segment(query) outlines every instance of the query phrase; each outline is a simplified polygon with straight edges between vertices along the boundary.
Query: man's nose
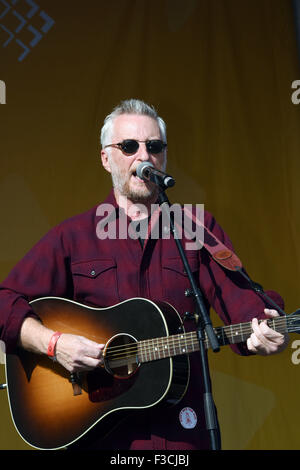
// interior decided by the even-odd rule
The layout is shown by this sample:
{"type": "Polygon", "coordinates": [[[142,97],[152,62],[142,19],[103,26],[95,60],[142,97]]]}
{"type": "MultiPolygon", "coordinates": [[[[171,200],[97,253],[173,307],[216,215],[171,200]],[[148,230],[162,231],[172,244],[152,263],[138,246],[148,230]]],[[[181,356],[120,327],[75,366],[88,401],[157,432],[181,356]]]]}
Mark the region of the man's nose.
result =
{"type": "Polygon", "coordinates": [[[137,159],[141,161],[148,161],[150,158],[150,154],[148,151],[146,146],[146,142],[140,142],[139,144],[139,148],[137,154],[137,159]]]}

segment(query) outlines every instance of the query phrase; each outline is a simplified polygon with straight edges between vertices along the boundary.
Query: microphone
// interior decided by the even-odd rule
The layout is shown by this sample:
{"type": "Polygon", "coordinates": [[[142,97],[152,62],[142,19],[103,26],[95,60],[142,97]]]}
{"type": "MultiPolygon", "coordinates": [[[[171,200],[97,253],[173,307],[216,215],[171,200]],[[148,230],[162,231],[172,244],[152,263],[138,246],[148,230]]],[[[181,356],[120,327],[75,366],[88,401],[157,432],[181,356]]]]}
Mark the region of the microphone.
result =
{"type": "Polygon", "coordinates": [[[146,162],[142,162],[137,166],[136,173],[139,178],[145,181],[150,181],[160,186],[171,187],[175,185],[175,181],[173,177],[167,174],[162,171],[155,168],[152,163],[146,162]]]}

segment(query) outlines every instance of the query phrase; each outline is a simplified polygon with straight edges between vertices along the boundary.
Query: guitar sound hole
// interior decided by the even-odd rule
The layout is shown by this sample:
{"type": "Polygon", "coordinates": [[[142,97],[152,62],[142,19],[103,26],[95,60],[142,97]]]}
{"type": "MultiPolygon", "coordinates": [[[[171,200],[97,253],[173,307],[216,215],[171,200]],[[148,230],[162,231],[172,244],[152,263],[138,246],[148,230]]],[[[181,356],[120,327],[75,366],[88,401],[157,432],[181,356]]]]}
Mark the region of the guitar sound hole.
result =
{"type": "Polygon", "coordinates": [[[137,359],[137,352],[138,352],[136,339],[132,336],[128,334],[118,334],[111,338],[107,343],[104,352],[104,364],[106,371],[118,378],[127,378],[136,372],[140,365],[137,359]]]}

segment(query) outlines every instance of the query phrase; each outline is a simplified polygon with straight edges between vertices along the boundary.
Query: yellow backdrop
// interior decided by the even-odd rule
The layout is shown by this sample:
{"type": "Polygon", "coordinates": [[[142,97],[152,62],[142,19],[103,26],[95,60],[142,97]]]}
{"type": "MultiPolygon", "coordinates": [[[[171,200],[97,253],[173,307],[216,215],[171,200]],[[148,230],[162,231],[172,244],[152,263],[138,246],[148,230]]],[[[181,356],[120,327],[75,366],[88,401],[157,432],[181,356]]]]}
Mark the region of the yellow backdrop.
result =
{"type": "MultiPolygon", "coordinates": [[[[0,244],[0,275],[2,280],[14,265],[39,238],[55,224],[72,215],[88,209],[104,198],[110,187],[110,179],[101,166],[99,156],[99,130],[106,114],[123,98],[140,98],[156,106],[168,124],[169,170],[178,183],[169,193],[170,202],[204,203],[231,237],[237,252],[252,277],[266,288],[278,290],[286,300],[286,310],[289,314],[300,306],[299,280],[300,276],[300,131],[300,106],[292,103],[292,82],[300,78],[292,6],[289,0],[71,0],[25,0],[17,2],[0,0],[0,79],[6,84],[6,104],[0,105],[0,199],[1,221],[0,244]]],[[[226,347],[217,354],[209,353],[213,385],[213,393],[219,411],[224,449],[300,449],[299,417],[300,366],[297,362],[298,335],[292,334],[289,348],[281,355],[270,357],[239,357],[226,347]]],[[[16,432],[10,419],[6,391],[0,393],[0,449],[29,449],[16,432]]],[[[214,326],[220,322],[213,312],[214,326]]],[[[0,377],[4,380],[4,365],[0,377]]]]}

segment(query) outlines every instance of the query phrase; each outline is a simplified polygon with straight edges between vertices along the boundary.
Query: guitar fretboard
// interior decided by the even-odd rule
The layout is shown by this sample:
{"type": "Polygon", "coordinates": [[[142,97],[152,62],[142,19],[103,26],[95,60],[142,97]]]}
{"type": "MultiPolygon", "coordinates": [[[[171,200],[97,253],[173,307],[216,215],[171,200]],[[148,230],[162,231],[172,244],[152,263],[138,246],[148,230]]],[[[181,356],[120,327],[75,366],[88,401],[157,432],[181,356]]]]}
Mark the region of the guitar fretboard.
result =
{"type": "MultiPolygon", "coordinates": [[[[191,332],[139,341],[138,343],[137,358],[140,363],[152,361],[184,354],[189,354],[200,349],[197,331],[191,332]]],[[[251,322],[232,325],[214,328],[220,346],[244,342],[249,338],[252,333],[252,329],[251,322]]],[[[272,319],[268,319],[267,323],[269,327],[281,333],[287,332],[288,327],[287,317],[277,317],[272,319]]],[[[205,332],[205,337],[204,342],[207,350],[210,346],[209,341],[205,332]]]]}

